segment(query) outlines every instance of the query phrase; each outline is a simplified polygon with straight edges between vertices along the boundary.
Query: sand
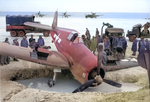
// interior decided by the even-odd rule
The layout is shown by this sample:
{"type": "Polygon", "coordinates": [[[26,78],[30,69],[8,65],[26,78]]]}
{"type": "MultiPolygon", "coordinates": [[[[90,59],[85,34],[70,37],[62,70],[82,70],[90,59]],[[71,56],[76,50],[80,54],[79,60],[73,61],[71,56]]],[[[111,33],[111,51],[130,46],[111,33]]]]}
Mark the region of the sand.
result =
{"type": "MultiPolygon", "coordinates": [[[[0,82],[1,90],[0,88],[1,101],[4,102],[50,102],[48,101],[55,102],[84,102],[82,101],[89,102],[93,102],[97,100],[102,100],[105,98],[105,94],[99,93],[101,92],[85,92],[73,94],[71,93],[58,93],[54,92],[44,91],[41,90],[28,88],[18,83],[19,82],[12,81],[12,78],[14,81],[14,78],[19,79],[27,79],[41,77],[52,77],[52,68],[44,65],[41,65],[26,61],[20,60],[17,62],[11,61],[10,64],[4,66],[0,66],[0,75],[1,79],[0,82]]],[[[111,72],[107,72],[106,77],[108,79],[110,79],[119,82],[124,82],[135,83],[138,85],[143,86],[148,85],[147,71],[144,69],[140,67],[132,67],[134,68],[125,69],[111,72]]]]}

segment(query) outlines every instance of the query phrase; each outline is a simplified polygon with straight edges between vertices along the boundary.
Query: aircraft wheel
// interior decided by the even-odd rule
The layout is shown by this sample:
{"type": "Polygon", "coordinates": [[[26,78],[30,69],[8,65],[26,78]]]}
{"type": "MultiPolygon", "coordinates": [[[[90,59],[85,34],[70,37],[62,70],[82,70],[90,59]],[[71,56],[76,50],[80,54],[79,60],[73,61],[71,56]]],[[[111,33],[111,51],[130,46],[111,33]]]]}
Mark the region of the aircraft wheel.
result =
{"type": "Polygon", "coordinates": [[[55,85],[55,82],[51,79],[49,79],[48,82],[49,87],[51,87],[55,85]]]}
{"type": "Polygon", "coordinates": [[[21,37],[25,36],[25,32],[23,31],[18,31],[18,36],[21,37]]]}
{"type": "Polygon", "coordinates": [[[43,31],[43,34],[46,38],[47,36],[48,38],[50,31],[43,31]]]}
{"type": "Polygon", "coordinates": [[[13,30],[13,31],[10,32],[10,34],[12,37],[16,37],[17,36],[17,32],[13,30]]]}

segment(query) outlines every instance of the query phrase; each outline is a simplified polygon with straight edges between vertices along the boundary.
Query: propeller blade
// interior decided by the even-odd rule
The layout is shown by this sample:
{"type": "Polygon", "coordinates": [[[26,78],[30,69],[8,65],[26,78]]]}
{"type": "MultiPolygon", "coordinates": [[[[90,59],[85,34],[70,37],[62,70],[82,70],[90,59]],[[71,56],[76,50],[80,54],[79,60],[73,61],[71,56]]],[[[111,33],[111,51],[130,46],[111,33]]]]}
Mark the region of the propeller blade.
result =
{"type": "Polygon", "coordinates": [[[103,56],[103,43],[99,43],[98,46],[97,51],[98,49],[98,60],[97,65],[98,63],[97,68],[97,75],[101,74],[100,73],[100,70],[102,62],[103,56]]]}
{"type": "Polygon", "coordinates": [[[104,82],[113,86],[114,86],[119,88],[123,85],[116,82],[110,80],[104,79],[103,80],[104,82]]]}
{"type": "Polygon", "coordinates": [[[80,86],[79,88],[75,89],[72,93],[82,92],[83,91],[88,88],[88,87],[92,85],[93,82],[94,84],[95,80],[96,79],[92,79],[90,80],[89,80],[80,86]]]}

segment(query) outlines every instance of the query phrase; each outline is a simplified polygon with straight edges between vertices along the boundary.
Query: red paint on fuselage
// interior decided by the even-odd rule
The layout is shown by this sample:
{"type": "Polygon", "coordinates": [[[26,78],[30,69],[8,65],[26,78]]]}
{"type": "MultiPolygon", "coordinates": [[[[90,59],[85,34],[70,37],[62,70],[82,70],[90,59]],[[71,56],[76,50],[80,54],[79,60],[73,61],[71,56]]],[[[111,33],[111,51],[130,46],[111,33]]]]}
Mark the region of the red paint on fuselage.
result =
{"type": "MultiPolygon", "coordinates": [[[[70,33],[73,32],[77,32],[79,34],[77,31],[71,29],[59,28],[58,28],[56,32],[51,31],[51,35],[53,39],[56,46],[57,50],[63,54],[68,60],[69,61],[71,66],[70,65],[70,70],[74,76],[79,82],[83,84],[84,83],[88,80],[88,76],[90,71],[94,68],[97,67],[97,58],[84,44],[80,42],[76,43],[72,42],[68,39],[67,39],[70,33]]],[[[75,38],[77,39],[78,42],[79,40],[79,38],[75,38]]]]}

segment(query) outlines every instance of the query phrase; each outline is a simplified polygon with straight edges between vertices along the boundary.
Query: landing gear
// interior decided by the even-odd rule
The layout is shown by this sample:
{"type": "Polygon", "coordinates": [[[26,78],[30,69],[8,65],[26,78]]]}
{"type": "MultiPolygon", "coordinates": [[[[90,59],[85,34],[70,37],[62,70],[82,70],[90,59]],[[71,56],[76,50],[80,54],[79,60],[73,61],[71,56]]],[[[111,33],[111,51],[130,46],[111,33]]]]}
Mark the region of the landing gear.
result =
{"type": "Polygon", "coordinates": [[[55,85],[57,73],[55,72],[54,71],[53,79],[49,79],[48,82],[49,87],[51,87],[55,85]]]}
{"type": "Polygon", "coordinates": [[[49,79],[48,82],[49,87],[51,87],[55,85],[55,81],[51,79],[49,79]]]}

